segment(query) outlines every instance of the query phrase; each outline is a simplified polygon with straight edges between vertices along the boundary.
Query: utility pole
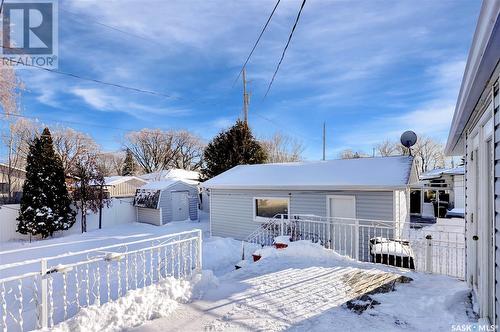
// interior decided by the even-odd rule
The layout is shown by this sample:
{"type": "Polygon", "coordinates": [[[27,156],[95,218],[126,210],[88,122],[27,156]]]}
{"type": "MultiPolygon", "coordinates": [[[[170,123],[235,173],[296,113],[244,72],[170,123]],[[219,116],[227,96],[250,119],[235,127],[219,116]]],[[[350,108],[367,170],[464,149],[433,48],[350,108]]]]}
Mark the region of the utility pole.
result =
{"type": "Polygon", "coordinates": [[[323,147],[323,156],[322,160],[326,160],[326,122],[324,122],[323,125],[323,133],[322,137],[323,147]]]}
{"type": "Polygon", "coordinates": [[[244,67],[242,72],[243,86],[243,106],[244,120],[245,124],[249,125],[248,124],[248,116],[249,98],[249,92],[248,94],[246,84],[247,84],[246,75],[246,67],[244,67]]]}

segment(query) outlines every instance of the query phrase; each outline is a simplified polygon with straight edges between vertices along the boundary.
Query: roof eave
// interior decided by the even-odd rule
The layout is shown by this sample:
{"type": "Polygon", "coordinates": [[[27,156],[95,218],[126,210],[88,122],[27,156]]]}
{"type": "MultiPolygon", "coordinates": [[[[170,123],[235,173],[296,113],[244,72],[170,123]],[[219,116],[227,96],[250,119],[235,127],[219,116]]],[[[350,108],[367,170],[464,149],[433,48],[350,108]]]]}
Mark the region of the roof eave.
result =
{"type": "Polygon", "coordinates": [[[500,31],[498,17],[500,10],[500,2],[496,1],[484,1],[481,10],[476,29],[467,61],[453,118],[445,149],[445,155],[462,155],[465,153],[463,144],[459,144],[463,138],[463,132],[469,120],[477,102],[498,61],[498,55],[500,47],[500,31]]]}
{"type": "Polygon", "coordinates": [[[280,186],[258,185],[249,186],[235,185],[216,185],[200,186],[205,189],[226,190],[278,190],[282,191],[291,190],[314,191],[336,191],[341,190],[345,191],[348,190],[371,191],[389,191],[405,189],[409,186],[405,184],[400,185],[376,185],[370,186],[362,185],[364,186],[348,185],[334,185],[336,186],[326,185],[288,186],[280,186]]]}

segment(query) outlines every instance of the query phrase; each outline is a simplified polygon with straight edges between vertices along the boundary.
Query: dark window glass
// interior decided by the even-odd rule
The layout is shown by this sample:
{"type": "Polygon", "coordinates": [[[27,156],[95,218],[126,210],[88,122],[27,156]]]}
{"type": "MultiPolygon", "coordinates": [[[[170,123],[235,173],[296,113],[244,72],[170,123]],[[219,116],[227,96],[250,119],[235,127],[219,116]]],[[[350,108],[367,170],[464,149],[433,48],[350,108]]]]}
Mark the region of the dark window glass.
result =
{"type": "Polygon", "coordinates": [[[255,199],[255,205],[256,217],[271,218],[279,214],[288,214],[288,199],[255,199]]]}

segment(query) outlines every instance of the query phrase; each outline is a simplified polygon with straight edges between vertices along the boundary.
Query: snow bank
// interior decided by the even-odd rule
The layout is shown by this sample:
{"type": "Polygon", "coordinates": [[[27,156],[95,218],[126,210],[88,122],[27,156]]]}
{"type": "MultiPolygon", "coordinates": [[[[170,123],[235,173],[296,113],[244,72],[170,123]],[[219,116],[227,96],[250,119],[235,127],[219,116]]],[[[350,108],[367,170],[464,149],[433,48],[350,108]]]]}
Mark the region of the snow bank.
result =
{"type": "Polygon", "coordinates": [[[234,265],[242,259],[242,245],[240,241],[231,238],[211,237],[203,241],[203,268],[213,271],[215,275],[221,275],[234,270],[234,265]]]}
{"type": "Polygon", "coordinates": [[[130,291],[124,296],[114,301],[106,303],[101,306],[94,305],[86,308],[82,308],[76,315],[68,320],[57,325],[53,329],[53,331],[62,332],[99,331],[108,332],[125,330],[142,325],[147,321],[167,316],[173,312],[179,305],[179,303],[186,303],[190,301],[192,297],[198,298],[204,294],[206,290],[218,286],[218,281],[211,271],[204,271],[200,274],[196,274],[191,281],[181,280],[170,277],[156,284],[140,289],[130,291]]]}
{"type": "Polygon", "coordinates": [[[331,250],[326,249],[322,245],[312,242],[308,240],[299,240],[301,241],[289,242],[287,249],[277,249],[273,247],[266,247],[262,249],[255,251],[255,254],[259,254],[262,258],[266,258],[287,257],[301,259],[308,258],[312,258],[321,260],[332,259],[342,259],[340,260],[349,259],[337,254],[331,250]]]}

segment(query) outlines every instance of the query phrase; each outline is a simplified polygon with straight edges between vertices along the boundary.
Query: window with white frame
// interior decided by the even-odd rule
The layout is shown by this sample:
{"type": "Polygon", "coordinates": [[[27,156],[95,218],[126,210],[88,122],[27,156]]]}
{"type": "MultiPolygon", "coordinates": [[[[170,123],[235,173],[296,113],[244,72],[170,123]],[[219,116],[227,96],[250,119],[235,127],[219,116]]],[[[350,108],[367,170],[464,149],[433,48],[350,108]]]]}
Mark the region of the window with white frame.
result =
{"type": "Polygon", "coordinates": [[[283,215],[286,219],[289,212],[289,199],[281,197],[255,197],[254,200],[254,219],[260,221],[275,217],[277,215],[283,215]]]}

